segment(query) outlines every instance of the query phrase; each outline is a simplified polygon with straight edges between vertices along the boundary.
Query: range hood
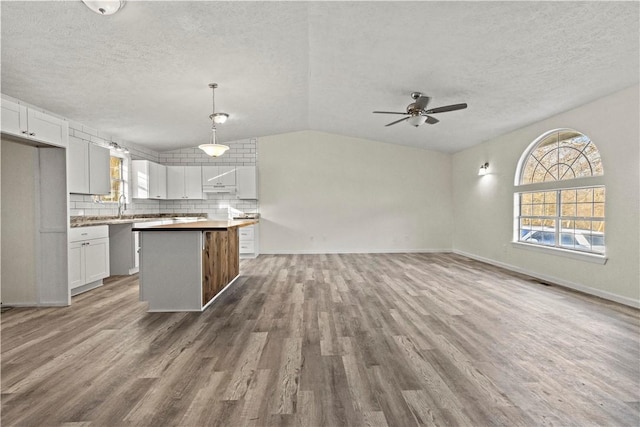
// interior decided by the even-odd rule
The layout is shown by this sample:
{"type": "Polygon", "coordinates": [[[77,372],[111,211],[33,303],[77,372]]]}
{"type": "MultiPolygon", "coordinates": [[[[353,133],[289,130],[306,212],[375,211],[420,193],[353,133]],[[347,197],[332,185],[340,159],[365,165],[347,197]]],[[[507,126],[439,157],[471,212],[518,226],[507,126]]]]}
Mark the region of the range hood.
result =
{"type": "Polygon", "coordinates": [[[203,187],[203,192],[206,193],[236,193],[237,191],[237,187],[235,186],[231,186],[215,184],[204,184],[203,187]]]}

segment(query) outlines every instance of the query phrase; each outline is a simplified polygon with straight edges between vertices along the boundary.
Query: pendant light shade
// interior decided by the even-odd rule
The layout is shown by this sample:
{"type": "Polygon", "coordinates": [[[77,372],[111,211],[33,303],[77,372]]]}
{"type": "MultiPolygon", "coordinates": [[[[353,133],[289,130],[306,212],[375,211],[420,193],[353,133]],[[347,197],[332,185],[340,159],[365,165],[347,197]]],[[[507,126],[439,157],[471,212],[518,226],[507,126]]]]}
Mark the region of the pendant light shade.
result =
{"type": "Polygon", "coordinates": [[[216,124],[220,124],[225,123],[229,115],[225,113],[215,113],[215,88],[217,88],[217,83],[212,83],[208,85],[212,90],[213,93],[212,98],[213,113],[209,117],[212,122],[210,142],[207,144],[202,144],[197,147],[204,151],[208,155],[212,157],[218,157],[224,154],[229,148],[228,146],[217,143],[216,136],[216,124]]]}
{"type": "Polygon", "coordinates": [[[212,157],[218,157],[224,154],[229,148],[227,145],[217,144],[216,139],[216,128],[212,126],[212,132],[211,136],[210,143],[206,144],[201,144],[198,148],[204,151],[208,155],[212,157]]]}
{"type": "Polygon", "coordinates": [[[212,157],[217,157],[223,155],[226,150],[230,148],[229,147],[224,145],[214,144],[203,144],[198,147],[201,149],[208,155],[212,157]]]}
{"type": "Polygon", "coordinates": [[[215,113],[210,116],[210,117],[216,125],[217,124],[221,124],[225,123],[229,116],[228,114],[224,113],[215,113]]]}

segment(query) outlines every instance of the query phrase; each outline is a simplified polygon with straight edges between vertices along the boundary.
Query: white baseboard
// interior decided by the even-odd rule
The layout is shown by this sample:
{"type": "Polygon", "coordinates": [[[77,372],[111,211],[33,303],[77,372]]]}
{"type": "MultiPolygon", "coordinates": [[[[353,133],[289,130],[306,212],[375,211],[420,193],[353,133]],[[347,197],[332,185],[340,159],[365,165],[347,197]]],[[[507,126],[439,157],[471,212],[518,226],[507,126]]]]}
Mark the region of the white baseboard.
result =
{"type": "Polygon", "coordinates": [[[364,249],[342,250],[288,250],[266,251],[261,248],[260,255],[304,255],[333,254],[372,254],[395,253],[451,253],[452,249],[388,249],[376,250],[364,249]]]}
{"type": "Polygon", "coordinates": [[[97,288],[103,286],[103,280],[101,279],[94,282],[88,283],[82,286],[77,287],[72,289],[71,290],[70,292],[72,297],[80,294],[97,288]]]}
{"type": "Polygon", "coordinates": [[[31,307],[34,308],[58,307],[65,307],[69,306],[69,304],[58,302],[49,302],[37,303],[22,302],[18,303],[2,303],[2,307],[6,307],[27,308],[31,307]]]}
{"type": "Polygon", "coordinates": [[[591,295],[632,307],[636,308],[640,308],[640,301],[583,285],[573,282],[521,268],[513,265],[497,261],[470,253],[458,250],[453,250],[453,253],[506,269],[512,271],[530,276],[539,280],[575,290],[591,295]]]}

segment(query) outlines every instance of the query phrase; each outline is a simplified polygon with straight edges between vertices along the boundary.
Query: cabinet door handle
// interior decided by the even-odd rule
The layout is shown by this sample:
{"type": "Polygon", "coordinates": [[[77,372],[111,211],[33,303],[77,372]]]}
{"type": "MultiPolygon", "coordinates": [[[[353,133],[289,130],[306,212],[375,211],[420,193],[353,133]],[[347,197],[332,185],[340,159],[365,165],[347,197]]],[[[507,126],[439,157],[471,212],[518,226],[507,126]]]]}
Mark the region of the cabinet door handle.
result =
{"type": "Polygon", "coordinates": [[[35,133],[31,132],[28,134],[31,136],[35,136],[35,133]]]}
{"type": "Polygon", "coordinates": [[[27,134],[29,133],[25,130],[21,131],[22,134],[27,134]]]}

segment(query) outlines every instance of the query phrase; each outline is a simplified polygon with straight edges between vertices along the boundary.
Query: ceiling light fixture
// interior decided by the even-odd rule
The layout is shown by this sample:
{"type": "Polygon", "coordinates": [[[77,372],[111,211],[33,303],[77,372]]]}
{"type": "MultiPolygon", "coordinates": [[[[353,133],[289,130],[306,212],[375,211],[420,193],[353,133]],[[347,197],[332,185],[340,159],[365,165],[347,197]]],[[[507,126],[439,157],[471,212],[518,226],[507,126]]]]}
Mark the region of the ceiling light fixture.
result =
{"type": "Polygon", "coordinates": [[[414,115],[410,116],[407,120],[407,123],[411,125],[412,126],[417,127],[424,123],[425,119],[425,117],[421,115],[417,114],[419,115],[414,115]]]}
{"type": "Polygon", "coordinates": [[[114,14],[124,7],[125,1],[123,0],[100,0],[98,1],[82,0],[84,4],[88,7],[93,11],[101,15],[110,15],[114,14]]]}
{"type": "Polygon", "coordinates": [[[479,170],[478,173],[479,176],[483,176],[487,174],[488,172],[489,163],[487,162],[485,162],[485,163],[481,165],[479,170]]]}
{"type": "Polygon", "coordinates": [[[212,90],[212,99],[213,113],[209,117],[212,121],[210,142],[207,144],[202,144],[197,147],[204,151],[208,156],[217,157],[223,155],[229,148],[228,146],[216,143],[216,124],[220,124],[225,123],[229,115],[225,113],[215,113],[215,90],[218,86],[217,83],[210,83],[209,86],[212,90]]]}
{"type": "Polygon", "coordinates": [[[221,124],[225,123],[228,118],[229,115],[225,113],[213,113],[215,114],[210,115],[210,119],[212,119],[214,123],[219,124],[221,124]]]}
{"type": "Polygon", "coordinates": [[[130,153],[129,152],[129,150],[125,147],[120,146],[120,145],[113,141],[111,141],[108,146],[116,151],[126,154],[130,153]]]}

